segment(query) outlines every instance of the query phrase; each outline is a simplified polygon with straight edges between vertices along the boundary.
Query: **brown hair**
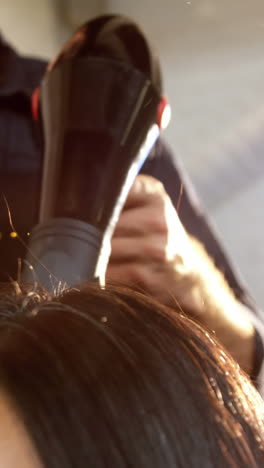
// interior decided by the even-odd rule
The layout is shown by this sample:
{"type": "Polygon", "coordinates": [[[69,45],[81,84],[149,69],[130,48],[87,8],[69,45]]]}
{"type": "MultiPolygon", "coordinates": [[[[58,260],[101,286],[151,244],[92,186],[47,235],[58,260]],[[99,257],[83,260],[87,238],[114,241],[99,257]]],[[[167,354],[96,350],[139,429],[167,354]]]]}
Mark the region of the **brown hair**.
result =
{"type": "Polygon", "coordinates": [[[64,468],[90,466],[97,468],[109,466],[131,468],[220,467],[250,468],[264,466],[263,402],[247,377],[213,337],[185,316],[162,306],[152,299],[126,289],[113,288],[101,290],[96,286],[88,286],[83,291],[73,290],[51,300],[35,290],[26,294],[16,291],[2,292],[0,298],[0,386],[11,400],[35,445],[44,466],[51,468],[64,468]]]}

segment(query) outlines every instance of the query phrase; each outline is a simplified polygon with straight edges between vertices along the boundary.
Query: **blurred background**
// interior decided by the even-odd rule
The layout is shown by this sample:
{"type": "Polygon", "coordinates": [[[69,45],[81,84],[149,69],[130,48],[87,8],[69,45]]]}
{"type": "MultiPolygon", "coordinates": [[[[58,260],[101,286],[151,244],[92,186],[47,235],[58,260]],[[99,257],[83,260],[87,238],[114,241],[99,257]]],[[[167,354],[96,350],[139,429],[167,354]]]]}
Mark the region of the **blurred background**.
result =
{"type": "Polygon", "coordinates": [[[172,105],[173,119],[165,136],[168,142],[180,156],[227,250],[260,306],[264,306],[264,212],[262,208],[264,200],[264,104],[263,100],[264,66],[264,0],[85,0],[0,0],[0,26],[3,35],[19,52],[48,59],[52,57],[75,28],[88,19],[100,13],[123,13],[137,20],[153,43],[159,53],[163,67],[165,89],[172,105]]]}

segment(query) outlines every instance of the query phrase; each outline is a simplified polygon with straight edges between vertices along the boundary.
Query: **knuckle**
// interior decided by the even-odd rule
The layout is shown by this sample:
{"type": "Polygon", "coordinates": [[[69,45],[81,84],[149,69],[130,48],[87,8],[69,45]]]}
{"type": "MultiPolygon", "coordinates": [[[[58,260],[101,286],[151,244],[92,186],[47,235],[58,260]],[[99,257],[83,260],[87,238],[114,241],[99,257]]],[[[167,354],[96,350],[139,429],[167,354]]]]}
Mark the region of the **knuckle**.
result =
{"type": "Polygon", "coordinates": [[[168,234],[168,226],[165,218],[162,214],[159,216],[154,216],[149,219],[149,231],[153,233],[156,233],[166,235],[168,234]]]}
{"type": "Polygon", "coordinates": [[[166,248],[166,243],[161,242],[158,244],[152,244],[146,245],[144,251],[145,258],[152,262],[159,263],[161,264],[166,262],[166,255],[167,257],[166,248]]]}
{"type": "Polygon", "coordinates": [[[146,215],[144,222],[144,223],[148,232],[151,233],[156,234],[167,235],[168,233],[169,227],[168,222],[168,218],[166,214],[166,210],[161,206],[160,207],[154,206],[153,205],[146,215]]]}
{"type": "Polygon", "coordinates": [[[155,196],[159,199],[164,202],[167,196],[167,194],[163,184],[161,181],[157,180],[154,179],[153,186],[152,185],[152,190],[155,196]]]}
{"type": "Polygon", "coordinates": [[[142,175],[144,174],[140,175],[136,178],[136,183],[140,184],[142,188],[143,187],[144,187],[146,191],[153,193],[160,194],[166,193],[163,183],[159,180],[149,175],[142,175]]]}

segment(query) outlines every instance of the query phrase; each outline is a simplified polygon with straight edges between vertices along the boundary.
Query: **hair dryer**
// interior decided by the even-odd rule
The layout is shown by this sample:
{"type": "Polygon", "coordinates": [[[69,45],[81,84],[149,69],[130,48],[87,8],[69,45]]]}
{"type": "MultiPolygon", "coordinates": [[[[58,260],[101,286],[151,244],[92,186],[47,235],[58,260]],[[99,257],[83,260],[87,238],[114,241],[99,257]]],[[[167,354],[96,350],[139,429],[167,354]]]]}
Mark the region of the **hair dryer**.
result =
{"type": "Polygon", "coordinates": [[[45,147],[43,175],[39,216],[39,224],[32,229],[27,256],[22,273],[22,282],[37,281],[48,290],[53,290],[60,284],[71,286],[98,279],[103,285],[110,252],[111,237],[131,185],[159,135],[168,111],[167,101],[162,98],[159,87],[152,79],[149,48],[145,58],[140,50],[134,52],[135,58],[128,53],[136,44],[136,39],[145,40],[136,25],[119,16],[104,16],[88,23],[78,30],[56,59],[49,67],[40,87],[39,100],[45,147]],[[139,55],[142,62],[147,61],[146,69],[137,63],[139,55]]]}

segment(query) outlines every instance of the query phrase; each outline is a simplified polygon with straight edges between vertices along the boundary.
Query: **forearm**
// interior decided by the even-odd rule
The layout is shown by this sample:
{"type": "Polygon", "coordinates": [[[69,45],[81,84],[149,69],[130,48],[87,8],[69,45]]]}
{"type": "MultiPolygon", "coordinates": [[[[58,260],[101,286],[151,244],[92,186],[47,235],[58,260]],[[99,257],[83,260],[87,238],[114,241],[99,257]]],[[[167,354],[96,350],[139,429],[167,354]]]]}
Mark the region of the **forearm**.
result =
{"type": "Polygon", "coordinates": [[[237,300],[232,291],[229,287],[222,273],[216,269],[212,261],[200,243],[194,239],[190,237],[193,253],[193,261],[192,268],[188,267],[184,274],[181,270],[181,281],[184,286],[178,295],[178,299],[183,310],[210,330],[214,331],[217,337],[239,363],[244,370],[250,374],[253,368],[255,343],[254,336],[254,328],[247,316],[241,303],[237,300]]]}

